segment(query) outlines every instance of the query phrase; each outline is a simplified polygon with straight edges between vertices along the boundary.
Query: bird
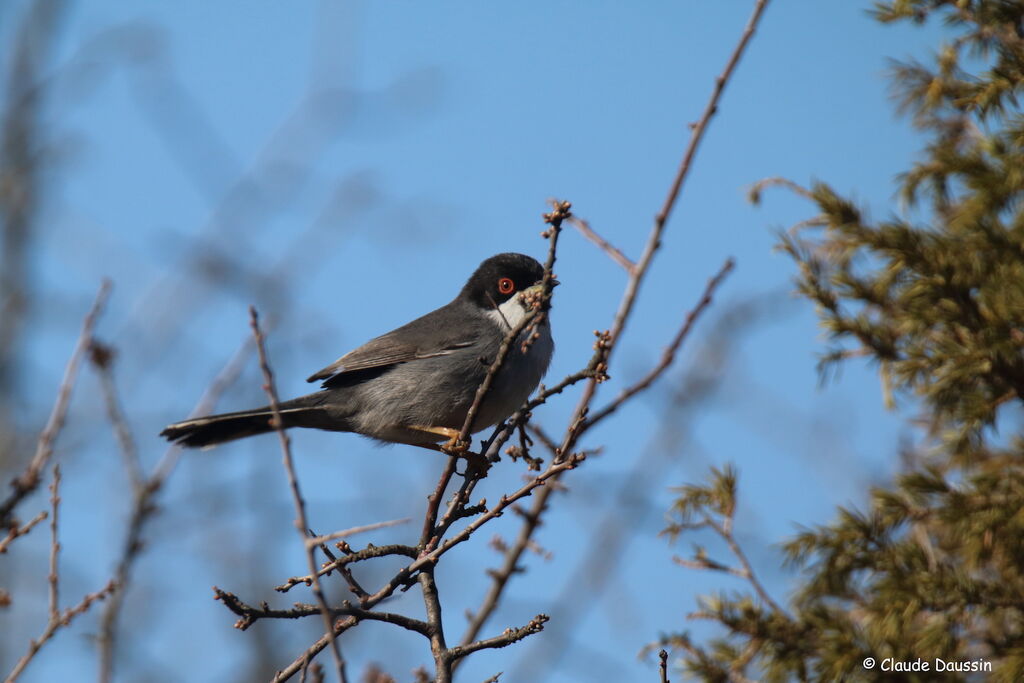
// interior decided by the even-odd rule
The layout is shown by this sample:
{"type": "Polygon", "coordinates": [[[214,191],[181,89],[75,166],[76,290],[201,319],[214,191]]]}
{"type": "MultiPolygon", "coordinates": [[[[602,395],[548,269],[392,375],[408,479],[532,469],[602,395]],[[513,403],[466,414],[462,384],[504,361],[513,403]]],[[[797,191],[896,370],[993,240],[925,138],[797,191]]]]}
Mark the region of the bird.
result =
{"type": "MultiPolygon", "coordinates": [[[[524,319],[543,291],[544,268],[532,257],[517,253],[502,253],[483,260],[450,303],[365,343],[309,377],[306,382],[322,381],[320,390],[278,404],[283,428],[299,427],[360,434],[381,443],[407,444],[438,450],[454,447],[477,392],[508,334],[524,319]]],[[[548,370],[554,347],[547,311],[526,326],[512,345],[475,415],[472,431],[477,432],[502,422],[523,405],[548,370]]],[[[159,434],[174,444],[191,448],[206,448],[275,430],[271,406],[256,409],[189,419],[169,425],[159,434]]],[[[549,277],[550,288],[559,282],[549,277]]]]}

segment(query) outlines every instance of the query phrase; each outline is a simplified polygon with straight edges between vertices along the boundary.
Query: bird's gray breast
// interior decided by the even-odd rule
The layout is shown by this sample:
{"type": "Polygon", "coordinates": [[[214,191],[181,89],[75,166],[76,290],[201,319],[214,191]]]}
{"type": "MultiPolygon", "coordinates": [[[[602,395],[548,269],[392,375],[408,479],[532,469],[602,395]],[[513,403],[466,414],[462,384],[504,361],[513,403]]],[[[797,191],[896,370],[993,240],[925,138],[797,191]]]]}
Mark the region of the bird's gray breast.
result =
{"type": "MultiPolygon", "coordinates": [[[[545,320],[533,329],[528,327],[512,345],[490,390],[486,396],[474,424],[474,431],[494,425],[508,417],[527,400],[547,371],[553,352],[554,346],[549,323],[545,320]]],[[[493,361],[503,340],[503,336],[499,340],[494,353],[489,358],[493,361]]],[[[489,363],[481,378],[481,383],[486,375],[489,363]]]]}
{"type": "MultiPolygon", "coordinates": [[[[473,343],[444,355],[396,364],[378,377],[338,391],[344,395],[336,398],[350,416],[354,431],[391,441],[423,441],[422,435],[402,435],[406,427],[425,426],[461,429],[476,393],[498,353],[508,329],[483,316],[477,316],[467,331],[476,328],[473,343]]],[[[508,417],[527,400],[547,370],[553,351],[553,342],[547,320],[532,329],[528,327],[512,345],[474,420],[473,432],[487,428],[508,417]],[[525,340],[535,332],[536,336],[528,344],[525,340]]]]}

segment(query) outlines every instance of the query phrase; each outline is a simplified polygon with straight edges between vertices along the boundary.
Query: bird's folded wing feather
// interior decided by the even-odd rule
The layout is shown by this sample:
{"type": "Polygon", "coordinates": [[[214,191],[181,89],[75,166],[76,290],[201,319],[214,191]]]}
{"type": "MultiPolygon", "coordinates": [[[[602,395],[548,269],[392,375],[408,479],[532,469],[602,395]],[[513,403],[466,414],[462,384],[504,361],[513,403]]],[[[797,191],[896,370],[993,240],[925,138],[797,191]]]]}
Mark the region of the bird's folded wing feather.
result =
{"type": "Polygon", "coordinates": [[[461,334],[457,336],[450,330],[438,331],[432,317],[439,311],[435,311],[404,326],[380,336],[346,354],[331,364],[309,377],[307,381],[327,380],[341,374],[447,355],[475,344],[474,338],[467,338],[461,334]]]}
{"type": "Polygon", "coordinates": [[[393,342],[384,338],[378,338],[350,352],[308,378],[308,382],[328,379],[339,374],[441,356],[448,355],[460,349],[473,345],[473,341],[454,342],[442,348],[428,350],[393,342]]]}

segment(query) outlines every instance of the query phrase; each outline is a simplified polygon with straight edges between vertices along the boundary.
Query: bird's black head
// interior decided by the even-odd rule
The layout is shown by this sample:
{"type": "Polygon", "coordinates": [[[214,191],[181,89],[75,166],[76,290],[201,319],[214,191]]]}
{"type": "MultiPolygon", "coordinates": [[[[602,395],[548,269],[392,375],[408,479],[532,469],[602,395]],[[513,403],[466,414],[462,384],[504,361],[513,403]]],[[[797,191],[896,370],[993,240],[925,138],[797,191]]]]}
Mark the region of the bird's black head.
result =
{"type": "Polygon", "coordinates": [[[540,281],[543,276],[543,268],[539,262],[529,256],[516,253],[503,253],[491,257],[482,262],[469,279],[459,294],[459,298],[468,300],[483,308],[490,309],[503,303],[516,294],[540,281]]]}

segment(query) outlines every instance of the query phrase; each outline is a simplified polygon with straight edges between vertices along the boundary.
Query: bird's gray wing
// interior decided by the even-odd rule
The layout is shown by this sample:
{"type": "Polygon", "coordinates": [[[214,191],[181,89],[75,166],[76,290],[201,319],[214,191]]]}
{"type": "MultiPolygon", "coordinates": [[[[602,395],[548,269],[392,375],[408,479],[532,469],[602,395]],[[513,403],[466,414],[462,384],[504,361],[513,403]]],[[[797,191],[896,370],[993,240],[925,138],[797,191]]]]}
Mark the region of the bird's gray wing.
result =
{"type": "Polygon", "coordinates": [[[475,339],[453,334],[451,330],[438,330],[432,325],[429,314],[402,327],[374,339],[346,354],[308,378],[308,382],[327,380],[342,374],[447,355],[477,343],[475,339]]]}

